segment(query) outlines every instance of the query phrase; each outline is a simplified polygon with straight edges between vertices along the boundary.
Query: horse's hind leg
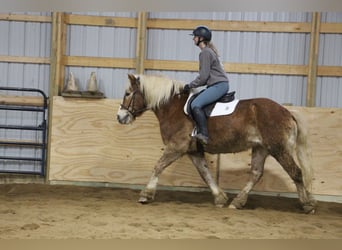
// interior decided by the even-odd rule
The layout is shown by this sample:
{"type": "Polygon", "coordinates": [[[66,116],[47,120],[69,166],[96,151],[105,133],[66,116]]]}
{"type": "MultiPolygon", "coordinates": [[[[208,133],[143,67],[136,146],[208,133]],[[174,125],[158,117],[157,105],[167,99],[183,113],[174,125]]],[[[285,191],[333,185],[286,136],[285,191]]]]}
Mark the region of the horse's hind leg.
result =
{"type": "Polygon", "coordinates": [[[230,203],[229,208],[235,208],[239,209],[243,207],[246,203],[248,198],[249,193],[262,176],[263,175],[264,167],[265,160],[269,153],[268,152],[265,148],[258,146],[259,147],[254,147],[252,150],[251,171],[250,173],[249,180],[246,185],[233,200],[231,204],[230,203]]]}
{"type": "Polygon", "coordinates": [[[316,202],[313,198],[310,193],[306,188],[304,184],[302,172],[301,170],[296,163],[291,155],[291,154],[284,150],[280,155],[280,153],[275,155],[274,156],[284,169],[289,175],[294,182],[296,186],[298,193],[299,199],[302,205],[303,209],[305,213],[313,213],[315,212],[316,202]]]}
{"type": "Polygon", "coordinates": [[[154,197],[156,192],[158,181],[158,179],[160,175],[166,167],[167,167],[172,163],[181,157],[183,155],[179,152],[166,149],[164,153],[158,161],[156,165],[155,166],[149,181],[145,188],[140,192],[140,196],[139,201],[141,203],[147,203],[154,200],[154,197]]]}
{"type": "Polygon", "coordinates": [[[208,168],[206,159],[205,158],[203,153],[197,153],[195,154],[190,154],[190,157],[192,161],[199,173],[202,179],[203,179],[210,189],[215,199],[215,205],[218,207],[222,207],[227,204],[228,198],[224,192],[224,191],[219,188],[215,180],[213,179],[211,174],[208,168]]]}

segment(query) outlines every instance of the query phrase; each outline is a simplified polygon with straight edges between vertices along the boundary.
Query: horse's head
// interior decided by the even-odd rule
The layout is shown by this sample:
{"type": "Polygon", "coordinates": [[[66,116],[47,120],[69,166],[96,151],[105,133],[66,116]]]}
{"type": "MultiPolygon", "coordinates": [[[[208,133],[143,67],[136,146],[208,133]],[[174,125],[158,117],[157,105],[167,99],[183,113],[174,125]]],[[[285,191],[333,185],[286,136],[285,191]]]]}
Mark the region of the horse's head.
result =
{"type": "Polygon", "coordinates": [[[132,74],[128,74],[128,78],[130,82],[129,86],[126,90],[121,104],[119,109],[117,113],[117,119],[119,123],[124,124],[129,124],[133,122],[137,116],[141,115],[143,112],[147,110],[147,106],[145,102],[144,96],[140,87],[140,79],[139,77],[132,74]]]}

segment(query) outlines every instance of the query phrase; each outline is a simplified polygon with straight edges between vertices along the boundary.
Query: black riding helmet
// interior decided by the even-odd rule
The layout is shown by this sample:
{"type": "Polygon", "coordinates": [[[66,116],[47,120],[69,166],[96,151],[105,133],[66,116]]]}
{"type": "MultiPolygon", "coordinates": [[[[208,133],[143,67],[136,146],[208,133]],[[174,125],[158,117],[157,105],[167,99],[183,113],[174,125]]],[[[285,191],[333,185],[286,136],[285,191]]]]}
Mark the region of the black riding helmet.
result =
{"type": "Polygon", "coordinates": [[[210,30],[205,26],[199,26],[194,29],[192,34],[190,35],[201,37],[204,39],[201,41],[205,41],[210,42],[211,40],[212,34],[210,30]]]}

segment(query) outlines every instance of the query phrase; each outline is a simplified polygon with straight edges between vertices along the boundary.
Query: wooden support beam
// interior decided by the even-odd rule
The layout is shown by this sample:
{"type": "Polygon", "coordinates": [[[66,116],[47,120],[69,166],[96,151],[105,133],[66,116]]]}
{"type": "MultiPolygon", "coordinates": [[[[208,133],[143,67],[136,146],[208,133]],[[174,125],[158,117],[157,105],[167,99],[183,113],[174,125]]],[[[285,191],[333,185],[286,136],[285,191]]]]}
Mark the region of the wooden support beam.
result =
{"type": "Polygon", "coordinates": [[[64,24],[63,17],[63,13],[59,12],[53,12],[52,15],[51,41],[51,51],[50,55],[51,59],[50,70],[50,89],[49,94],[50,98],[48,113],[47,148],[46,173],[49,177],[50,168],[50,164],[51,140],[52,121],[53,107],[53,96],[57,96],[61,93],[60,86],[63,86],[63,82],[61,83],[62,79],[64,79],[64,65],[62,65],[62,58],[64,51],[62,43],[66,43],[65,32],[63,35],[63,28],[64,24]]]}
{"type": "Polygon", "coordinates": [[[67,25],[65,22],[65,13],[64,13],[62,14],[61,15],[60,26],[59,30],[61,39],[60,46],[59,60],[58,62],[60,66],[60,73],[59,90],[59,96],[62,92],[64,87],[65,71],[65,65],[63,64],[62,57],[66,54],[67,40],[67,25]]]}
{"type": "Polygon", "coordinates": [[[49,16],[28,15],[14,14],[8,13],[10,14],[0,14],[0,20],[3,21],[9,21],[34,22],[52,22],[52,18],[49,16]]]}
{"type": "Polygon", "coordinates": [[[136,49],[136,72],[139,74],[143,74],[145,69],[144,67],[145,57],[146,44],[147,20],[148,14],[145,12],[141,12],[139,13],[138,22],[137,34],[136,49]]]}
{"type": "Polygon", "coordinates": [[[38,57],[17,56],[10,56],[0,55],[0,62],[17,63],[37,64],[49,64],[50,62],[50,58],[38,57]]]}
{"type": "Polygon", "coordinates": [[[307,75],[307,66],[305,65],[296,65],[274,64],[260,64],[244,63],[246,64],[238,63],[225,63],[224,65],[226,70],[230,73],[249,74],[258,74],[279,75],[307,75]]]}
{"type": "Polygon", "coordinates": [[[195,27],[201,25],[205,25],[209,27],[213,30],[222,31],[231,31],[254,32],[279,32],[302,33],[310,33],[310,23],[280,22],[270,22],[242,21],[208,20],[179,19],[149,19],[147,22],[147,27],[151,29],[180,29],[191,30],[195,27]]]}
{"type": "Polygon", "coordinates": [[[342,77],[342,66],[318,66],[317,73],[318,76],[335,77],[342,77]]]}
{"type": "Polygon", "coordinates": [[[315,12],[317,13],[313,13],[312,20],[310,38],[310,46],[309,59],[308,74],[307,87],[306,102],[306,106],[310,107],[314,107],[315,105],[316,91],[316,87],[318,59],[319,40],[320,30],[320,13],[315,12]]]}
{"type": "Polygon", "coordinates": [[[132,28],[136,28],[137,26],[137,18],[117,17],[95,16],[73,15],[75,14],[65,14],[65,24],[76,25],[96,26],[115,27],[132,28]]]}
{"type": "Polygon", "coordinates": [[[321,23],[321,27],[320,32],[323,33],[341,34],[342,34],[342,23],[321,23]]]}
{"type": "Polygon", "coordinates": [[[58,53],[59,53],[58,48],[58,23],[59,15],[57,12],[53,12],[52,17],[51,39],[50,62],[50,91],[49,95],[51,96],[58,95],[58,88],[55,87],[59,85],[57,84],[56,84],[59,72],[59,66],[57,65],[58,53]]]}
{"type": "Polygon", "coordinates": [[[148,69],[152,70],[156,70],[185,71],[197,71],[198,69],[198,62],[192,61],[186,61],[166,60],[151,60],[147,59],[149,60],[145,60],[145,68],[148,69]]]}
{"type": "Polygon", "coordinates": [[[136,65],[135,66],[135,61],[134,59],[126,58],[118,58],[100,57],[96,57],[76,56],[63,56],[62,59],[63,65],[68,66],[92,67],[114,68],[123,68],[134,69],[136,65]]]}
{"type": "Polygon", "coordinates": [[[62,91],[64,84],[64,79],[65,71],[63,61],[63,57],[65,53],[66,47],[66,31],[67,27],[64,21],[64,14],[60,12],[54,12],[52,17],[53,21],[52,22],[52,36],[51,41],[52,39],[51,50],[51,57],[50,80],[50,96],[60,95],[62,91]]]}
{"type": "MultiPolygon", "coordinates": [[[[271,64],[260,64],[238,63],[224,63],[225,68],[229,73],[252,74],[259,74],[282,75],[307,75],[307,66],[303,65],[293,65],[271,64]]],[[[198,62],[189,61],[157,60],[145,60],[145,69],[155,70],[188,71],[198,71],[198,62]]]]}
{"type": "Polygon", "coordinates": [[[66,26],[64,22],[64,14],[60,12],[54,12],[52,15],[51,47],[51,56],[50,79],[50,96],[60,95],[62,91],[64,80],[64,67],[63,63],[62,58],[65,52],[66,42],[66,26]]]}

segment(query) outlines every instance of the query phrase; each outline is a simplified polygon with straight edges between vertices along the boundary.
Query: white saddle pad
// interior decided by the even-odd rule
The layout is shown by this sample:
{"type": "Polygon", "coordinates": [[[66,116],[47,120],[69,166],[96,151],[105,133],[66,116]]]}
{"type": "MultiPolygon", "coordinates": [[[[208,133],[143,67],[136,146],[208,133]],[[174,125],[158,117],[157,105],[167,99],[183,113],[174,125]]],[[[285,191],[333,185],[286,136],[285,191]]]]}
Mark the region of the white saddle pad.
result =
{"type": "Polygon", "coordinates": [[[228,115],[234,112],[235,108],[239,101],[240,100],[236,99],[231,102],[225,103],[221,103],[219,102],[215,104],[215,106],[212,111],[210,117],[215,116],[228,115]]]}
{"type": "MultiPolygon", "coordinates": [[[[215,105],[215,106],[212,111],[210,116],[217,116],[228,115],[234,112],[235,108],[239,101],[240,100],[236,99],[231,102],[225,103],[217,102],[215,105]]],[[[191,92],[189,96],[187,101],[184,106],[184,112],[187,116],[188,114],[187,109],[188,103],[192,95],[196,93],[191,92]]]]}

